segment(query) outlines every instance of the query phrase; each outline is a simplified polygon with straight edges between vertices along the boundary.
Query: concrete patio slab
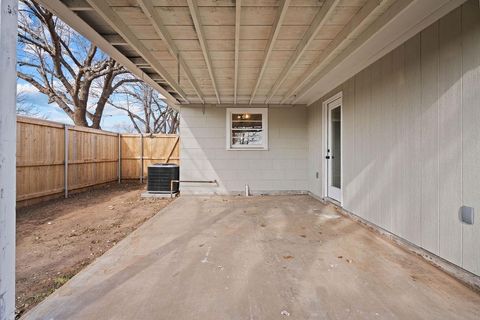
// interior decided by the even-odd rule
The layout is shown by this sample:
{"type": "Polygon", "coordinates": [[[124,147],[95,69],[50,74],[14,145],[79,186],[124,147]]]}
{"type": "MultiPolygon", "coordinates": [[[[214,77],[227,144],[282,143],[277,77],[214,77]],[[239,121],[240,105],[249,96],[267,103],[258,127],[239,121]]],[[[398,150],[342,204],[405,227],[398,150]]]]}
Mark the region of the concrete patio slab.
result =
{"type": "Polygon", "coordinates": [[[333,207],[326,206],[311,197],[301,196],[230,197],[188,197],[182,196],[80,273],[22,318],[25,319],[306,319],[478,319],[480,315],[480,295],[416,256],[405,251],[357,223],[336,213],[333,207]]]}

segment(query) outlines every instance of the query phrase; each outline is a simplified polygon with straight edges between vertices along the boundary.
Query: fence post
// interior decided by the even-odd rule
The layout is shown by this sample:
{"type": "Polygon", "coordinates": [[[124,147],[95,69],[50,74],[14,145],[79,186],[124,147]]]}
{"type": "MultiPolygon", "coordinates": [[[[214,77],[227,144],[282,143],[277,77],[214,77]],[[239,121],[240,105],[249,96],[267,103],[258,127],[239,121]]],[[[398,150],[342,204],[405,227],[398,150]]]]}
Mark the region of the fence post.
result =
{"type": "Polygon", "coordinates": [[[143,134],[140,134],[141,142],[141,160],[140,171],[140,183],[143,183],[143,179],[144,163],[144,159],[143,161],[144,155],[144,145],[143,134]]]}
{"type": "Polygon", "coordinates": [[[121,169],[122,171],[121,164],[121,135],[119,132],[118,137],[118,182],[120,185],[121,181],[121,169]]]}
{"type": "Polygon", "coordinates": [[[66,123],[64,126],[64,197],[68,199],[68,170],[69,150],[69,133],[68,126],[66,123]]]}

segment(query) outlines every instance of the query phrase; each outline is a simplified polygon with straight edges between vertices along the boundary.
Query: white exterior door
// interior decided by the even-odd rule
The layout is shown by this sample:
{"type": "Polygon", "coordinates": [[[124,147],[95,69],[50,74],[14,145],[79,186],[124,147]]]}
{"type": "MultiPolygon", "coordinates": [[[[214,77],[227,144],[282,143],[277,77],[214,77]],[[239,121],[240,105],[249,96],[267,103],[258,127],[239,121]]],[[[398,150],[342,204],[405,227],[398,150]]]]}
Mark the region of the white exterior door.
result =
{"type": "Polygon", "coordinates": [[[341,165],[342,163],[342,150],[341,146],[342,142],[342,98],[338,97],[337,99],[327,102],[326,106],[327,120],[326,154],[325,157],[326,161],[327,185],[326,196],[335,200],[341,203],[342,169],[341,165]]]}

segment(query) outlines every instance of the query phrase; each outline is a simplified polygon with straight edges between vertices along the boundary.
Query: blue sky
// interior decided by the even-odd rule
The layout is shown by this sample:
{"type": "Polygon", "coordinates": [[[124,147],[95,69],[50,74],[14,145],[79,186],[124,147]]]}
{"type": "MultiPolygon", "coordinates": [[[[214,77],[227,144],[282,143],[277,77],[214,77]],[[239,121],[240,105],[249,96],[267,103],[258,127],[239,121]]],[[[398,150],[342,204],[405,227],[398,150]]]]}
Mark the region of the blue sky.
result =
{"type": "MultiPolygon", "coordinates": [[[[67,116],[63,110],[58,107],[56,103],[48,104],[48,98],[34,87],[32,85],[21,79],[17,79],[17,92],[23,92],[23,96],[26,104],[33,105],[38,113],[37,117],[49,120],[66,124],[73,124],[73,121],[67,116]]],[[[101,126],[103,130],[119,132],[117,131],[123,131],[120,127],[130,126],[131,122],[127,115],[123,112],[117,109],[107,105],[104,111],[101,126]]]]}

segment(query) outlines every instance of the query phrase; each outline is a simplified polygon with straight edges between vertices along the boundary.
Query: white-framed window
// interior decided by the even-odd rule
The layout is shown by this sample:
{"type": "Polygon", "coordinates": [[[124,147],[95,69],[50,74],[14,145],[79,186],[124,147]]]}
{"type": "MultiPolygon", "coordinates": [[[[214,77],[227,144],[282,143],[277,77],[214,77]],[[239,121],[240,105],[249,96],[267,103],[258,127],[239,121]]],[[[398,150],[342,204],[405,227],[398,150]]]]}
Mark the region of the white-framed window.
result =
{"type": "Polygon", "coordinates": [[[268,108],[227,108],[226,116],[227,140],[227,150],[268,150],[268,108]]]}

